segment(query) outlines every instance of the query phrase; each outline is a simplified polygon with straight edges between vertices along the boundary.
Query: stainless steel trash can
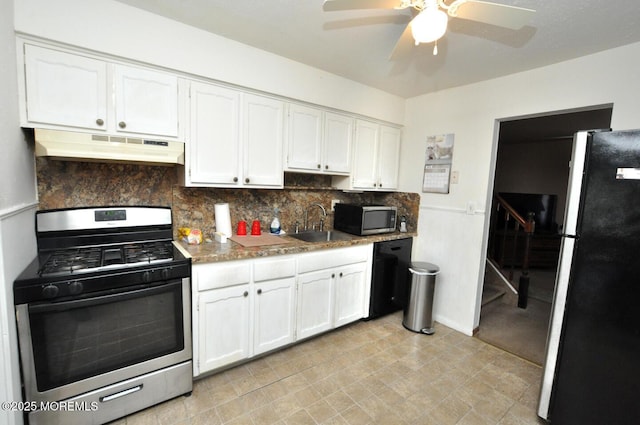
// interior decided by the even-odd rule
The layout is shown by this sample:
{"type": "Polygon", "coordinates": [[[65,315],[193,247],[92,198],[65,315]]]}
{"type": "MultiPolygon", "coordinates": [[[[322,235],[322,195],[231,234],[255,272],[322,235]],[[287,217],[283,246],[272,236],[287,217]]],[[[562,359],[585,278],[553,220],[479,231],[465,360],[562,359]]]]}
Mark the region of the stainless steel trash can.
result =
{"type": "Polygon", "coordinates": [[[434,264],[425,262],[412,262],[409,270],[412,274],[412,276],[409,299],[407,305],[404,310],[403,322],[403,326],[412,331],[430,335],[434,333],[432,311],[433,313],[433,301],[436,277],[440,270],[438,266],[434,264]]]}

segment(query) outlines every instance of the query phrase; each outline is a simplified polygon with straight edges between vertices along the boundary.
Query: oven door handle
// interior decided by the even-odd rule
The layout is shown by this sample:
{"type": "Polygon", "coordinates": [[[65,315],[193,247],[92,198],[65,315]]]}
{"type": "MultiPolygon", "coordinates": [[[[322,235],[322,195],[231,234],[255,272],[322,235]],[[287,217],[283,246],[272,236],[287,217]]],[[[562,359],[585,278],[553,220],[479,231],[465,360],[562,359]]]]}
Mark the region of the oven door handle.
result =
{"type": "Polygon", "coordinates": [[[117,301],[121,301],[164,292],[169,288],[175,286],[180,286],[181,282],[175,281],[166,284],[123,292],[106,294],[84,299],[78,299],[66,301],[37,304],[29,304],[29,313],[44,313],[56,311],[65,311],[71,309],[95,306],[109,303],[117,301]]]}
{"type": "Polygon", "coordinates": [[[128,395],[142,390],[143,388],[143,384],[141,384],[134,387],[106,396],[99,397],[99,401],[105,403],[128,395]]]}

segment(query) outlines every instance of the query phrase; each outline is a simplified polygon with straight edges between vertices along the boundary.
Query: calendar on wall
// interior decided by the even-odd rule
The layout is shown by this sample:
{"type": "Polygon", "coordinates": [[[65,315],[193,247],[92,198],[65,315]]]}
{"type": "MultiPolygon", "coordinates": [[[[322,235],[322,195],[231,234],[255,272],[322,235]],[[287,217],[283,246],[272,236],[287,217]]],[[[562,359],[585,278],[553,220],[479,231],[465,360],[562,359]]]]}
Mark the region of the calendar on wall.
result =
{"type": "Polygon", "coordinates": [[[422,192],[437,193],[449,193],[454,138],[454,134],[447,134],[427,137],[424,172],[422,192]]]}

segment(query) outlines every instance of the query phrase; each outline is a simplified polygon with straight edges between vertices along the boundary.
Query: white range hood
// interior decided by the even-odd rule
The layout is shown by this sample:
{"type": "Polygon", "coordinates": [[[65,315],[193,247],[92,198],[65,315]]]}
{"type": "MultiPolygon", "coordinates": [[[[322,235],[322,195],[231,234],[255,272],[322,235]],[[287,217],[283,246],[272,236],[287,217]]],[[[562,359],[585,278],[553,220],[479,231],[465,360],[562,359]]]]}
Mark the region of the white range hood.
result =
{"type": "Polygon", "coordinates": [[[184,142],[163,141],[140,138],[105,135],[44,129],[34,129],[35,141],[35,152],[36,156],[50,157],[54,159],[97,162],[124,162],[154,165],[167,165],[184,164],[184,142]]]}

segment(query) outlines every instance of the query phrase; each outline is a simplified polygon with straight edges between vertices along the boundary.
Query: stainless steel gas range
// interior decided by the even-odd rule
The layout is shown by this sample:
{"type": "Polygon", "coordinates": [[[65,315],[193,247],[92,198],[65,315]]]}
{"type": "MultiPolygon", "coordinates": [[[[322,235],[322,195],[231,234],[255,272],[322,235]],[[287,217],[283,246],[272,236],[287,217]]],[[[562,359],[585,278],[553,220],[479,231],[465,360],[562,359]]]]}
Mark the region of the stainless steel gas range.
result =
{"type": "Polygon", "coordinates": [[[102,424],[174,397],[192,392],[192,362],[190,288],[191,264],[173,244],[171,210],[164,207],[107,207],[40,211],[36,213],[36,234],[39,255],[14,282],[14,294],[26,408],[30,424],[102,424]]]}

